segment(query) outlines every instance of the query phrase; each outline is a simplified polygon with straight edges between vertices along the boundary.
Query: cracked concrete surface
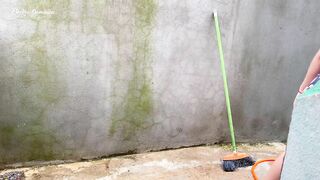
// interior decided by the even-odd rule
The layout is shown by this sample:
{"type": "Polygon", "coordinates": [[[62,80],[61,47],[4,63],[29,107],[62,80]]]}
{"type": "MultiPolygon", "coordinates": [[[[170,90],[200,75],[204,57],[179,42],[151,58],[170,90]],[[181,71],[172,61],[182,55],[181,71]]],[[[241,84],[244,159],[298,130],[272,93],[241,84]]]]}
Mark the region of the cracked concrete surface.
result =
{"type": "MultiPolygon", "coordinates": [[[[250,172],[250,167],[238,169],[237,171],[230,173],[223,172],[220,166],[220,158],[227,153],[230,153],[229,146],[202,146],[163,151],[121,156],[93,161],[72,163],[68,164],[53,165],[40,167],[35,167],[4,170],[0,174],[12,171],[24,171],[27,179],[33,180],[42,179],[66,179],[70,180],[87,179],[105,180],[120,179],[128,179],[132,180],[139,179],[194,179],[235,180],[233,179],[242,180],[252,179],[250,172]]],[[[268,144],[257,144],[253,145],[243,144],[239,146],[239,150],[247,153],[258,159],[276,157],[279,153],[284,151],[285,145],[281,143],[270,143],[268,144]]],[[[268,163],[260,165],[257,169],[257,173],[260,177],[266,172],[269,167],[268,163]]]]}

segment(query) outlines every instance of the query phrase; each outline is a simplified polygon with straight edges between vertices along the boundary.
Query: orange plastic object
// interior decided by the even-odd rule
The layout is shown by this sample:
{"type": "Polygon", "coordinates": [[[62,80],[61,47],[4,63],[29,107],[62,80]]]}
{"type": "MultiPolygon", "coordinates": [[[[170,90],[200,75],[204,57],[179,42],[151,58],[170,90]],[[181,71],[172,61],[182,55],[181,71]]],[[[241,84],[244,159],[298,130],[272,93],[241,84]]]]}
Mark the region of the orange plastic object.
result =
{"type": "Polygon", "coordinates": [[[240,153],[236,152],[237,153],[234,153],[224,156],[222,160],[236,160],[244,158],[249,157],[249,155],[244,153],[240,153]]]}
{"type": "Polygon", "coordinates": [[[254,180],[258,180],[258,178],[256,174],[255,173],[255,168],[261,163],[268,162],[272,162],[276,160],[274,159],[262,159],[264,160],[260,160],[255,163],[252,167],[251,169],[251,173],[254,179],[254,180]]]}

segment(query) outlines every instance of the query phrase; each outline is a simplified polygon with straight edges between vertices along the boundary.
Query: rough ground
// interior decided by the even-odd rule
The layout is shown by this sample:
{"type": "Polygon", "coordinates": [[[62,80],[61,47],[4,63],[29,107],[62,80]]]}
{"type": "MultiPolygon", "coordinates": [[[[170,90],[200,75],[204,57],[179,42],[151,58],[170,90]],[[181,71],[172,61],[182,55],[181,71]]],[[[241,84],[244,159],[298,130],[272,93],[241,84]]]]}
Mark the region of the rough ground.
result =
{"type": "MultiPolygon", "coordinates": [[[[228,153],[229,153],[228,146],[201,146],[199,147],[194,147],[163,151],[121,156],[93,161],[36,167],[13,169],[4,170],[0,172],[2,174],[13,171],[24,171],[27,180],[30,179],[69,179],[73,180],[86,179],[97,179],[101,180],[118,179],[128,179],[132,180],[149,179],[201,179],[234,180],[232,179],[241,180],[252,179],[250,172],[250,168],[243,168],[231,173],[222,172],[220,165],[220,157],[228,153]]],[[[240,145],[239,150],[246,152],[258,159],[273,157],[284,150],[285,145],[280,143],[271,143],[267,144],[262,144],[250,145],[246,144],[240,145]]],[[[257,168],[257,174],[261,176],[270,166],[266,163],[257,168]]]]}

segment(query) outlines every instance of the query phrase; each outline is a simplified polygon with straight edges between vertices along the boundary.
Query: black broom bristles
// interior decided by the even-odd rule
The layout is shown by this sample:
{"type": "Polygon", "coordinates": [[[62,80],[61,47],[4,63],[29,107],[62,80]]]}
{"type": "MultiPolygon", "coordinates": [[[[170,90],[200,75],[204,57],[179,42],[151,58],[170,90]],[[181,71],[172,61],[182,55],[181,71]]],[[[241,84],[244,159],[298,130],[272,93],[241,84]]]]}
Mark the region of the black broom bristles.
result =
{"type": "Polygon", "coordinates": [[[222,169],[227,172],[232,172],[236,170],[238,168],[242,167],[246,167],[254,165],[255,161],[252,157],[246,157],[241,159],[235,160],[223,160],[222,165],[222,169]]]}

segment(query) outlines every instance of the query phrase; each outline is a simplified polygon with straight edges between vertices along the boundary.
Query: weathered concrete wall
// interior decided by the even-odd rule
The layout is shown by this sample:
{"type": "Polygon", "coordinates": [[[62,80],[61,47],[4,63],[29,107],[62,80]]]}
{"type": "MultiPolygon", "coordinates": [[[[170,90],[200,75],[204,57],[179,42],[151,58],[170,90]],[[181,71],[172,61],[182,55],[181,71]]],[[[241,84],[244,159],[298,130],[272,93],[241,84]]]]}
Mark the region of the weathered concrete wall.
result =
{"type": "Polygon", "coordinates": [[[291,118],[292,106],[293,101],[297,93],[297,90],[304,77],[311,60],[320,47],[320,35],[316,29],[320,28],[320,19],[315,17],[320,11],[320,4],[313,1],[295,0],[291,1],[285,0],[269,0],[255,1],[252,0],[248,1],[239,1],[238,7],[234,17],[236,24],[234,28],[234,37],[232,45],[231,57],[228,66],[233,77],[232,81],[233,107],[235,115],[238,138],[249,140],[285,140],[288,132],[288,124],[291,118]]]}
{"type": "Polygon", "coordinates": [[[4,0],[0,7],[0,84],[0,164],[34,160],[68,159],[84,157],[92,157],[151,149],[159,149],[225,141],[228,133],[222,82],[215,42],[215,33],[212,20],[212,9],[218,9],[221,17],[222,29],[230,84],[237,136],[240,141],[275,140],[285,140],[291,109],[291,103],[299,83],[313,54],[319,46],[319,19],[315,18],[319,11],[319,5],[310,1],[295,0],[295,3],[287,1],[256,1],[166,0],[98,0],[94,1],[82,0],[4,0]]]}

